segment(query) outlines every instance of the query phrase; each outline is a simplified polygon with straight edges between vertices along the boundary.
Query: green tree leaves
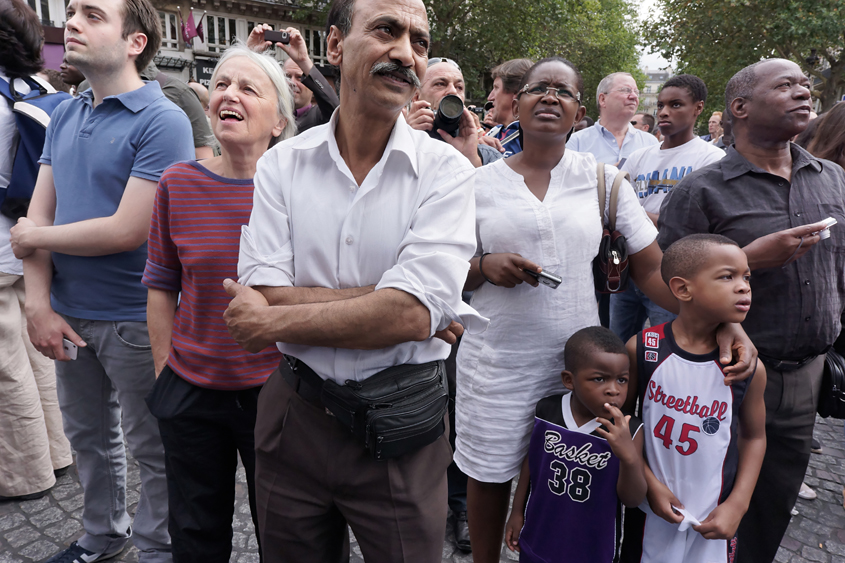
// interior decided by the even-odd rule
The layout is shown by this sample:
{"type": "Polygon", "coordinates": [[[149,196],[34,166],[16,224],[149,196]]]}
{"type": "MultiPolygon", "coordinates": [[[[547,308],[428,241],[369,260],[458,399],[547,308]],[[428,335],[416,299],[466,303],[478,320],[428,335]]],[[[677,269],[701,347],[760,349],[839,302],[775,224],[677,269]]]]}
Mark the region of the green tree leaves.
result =
{"type": "Polygon", "coordinates": [[[842,95],[845,84],[845,3],[839,0],[658,0],[663,14],[657,19],[643,24],[641,30],[644,43],[659,51],[668,59],[675,58],[679,63],[678,71],[696,74],[705,81],[711,94],[702,117],[706,121],[711,111],[724,109],[723,92],[728,80],[738,70],[763,58],[780,57],[793,60],[815,81],[813,95],[820,100],[823,110],[829,109],[842,95]],[[813,65],[813,49],[818,59],[813,65]]]}
{"type": "Polygon", "coordinates": [[[627,0],[430,0],[426,2],[433,39],[431,56],[443,56],[455,59],[461,65],[468,88],[468,99],[484,100],[490,83],[484,85],[484,78],[493,66],[509,59],[527,57],[536,60],[546,56],[557,55],[567,58],[577,65],[584,76],[586,97],[583,102],[591,115],[595,115],[595,89],[603,76],[616,71],[627,71],[642,79],[642,74],[638,72],[637,33],[636,13],[627,0]]]}

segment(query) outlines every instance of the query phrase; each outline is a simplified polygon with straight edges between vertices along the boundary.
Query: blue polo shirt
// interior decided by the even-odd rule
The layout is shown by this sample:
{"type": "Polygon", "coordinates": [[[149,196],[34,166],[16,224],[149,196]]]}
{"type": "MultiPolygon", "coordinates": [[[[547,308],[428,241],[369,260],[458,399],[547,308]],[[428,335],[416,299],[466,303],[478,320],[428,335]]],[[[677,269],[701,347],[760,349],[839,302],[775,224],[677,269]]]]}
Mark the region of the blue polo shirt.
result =
{"type": "MultiPolygon", "coordinates": [[[[40,163],[52,166],[56,198],[55,226],[113,215],[117,210],[130,176],[157,182],[166,168],[177,162],[195,158],[191,125],[186,115],[163,95],[159,84],[153,81],[136,90],[105,98],[97,107],[93,107],[93,92],[89,89],[76,98],[63,102],[54,110],[47,132],[40,163]]],[[[54,273],[51,290],[53,310],[66,315],[87,320],[146,321],[147,290],[141,283],[147,256],[147,247],[146,242],[136,250],[97,257],[75,256],[53,252],[54,273]]]]}
{"type": "MultiPolygon", "coordinates": [[[[642,148],[658,144],[660,143],[654,135],[635,128],[630,124],[621,148],[619,146],[613,134],[598,122],[592,126],[574,133],[566,144],[566,148],[574,151],[590,153],[594,155],[597,161],[616,166],[622,159],[626,159],[635,151],[642,148]]],[[[622,164],[617,165],[621,169],[622,164]]]]}

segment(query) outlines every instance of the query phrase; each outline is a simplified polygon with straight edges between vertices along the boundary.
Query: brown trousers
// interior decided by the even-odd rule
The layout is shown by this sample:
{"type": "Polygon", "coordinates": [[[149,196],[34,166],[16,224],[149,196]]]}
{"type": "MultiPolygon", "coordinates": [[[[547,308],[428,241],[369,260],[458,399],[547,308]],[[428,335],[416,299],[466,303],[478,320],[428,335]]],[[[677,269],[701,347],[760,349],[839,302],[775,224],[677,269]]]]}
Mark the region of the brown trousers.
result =
{"type": "Polygon", "coordinates": [[[447,493],[446,470],[452,458],[447,432],[433,443],[411,454],[385,461],[375,461],[338,421],[324,410],[302,399],[276,370],[266,383],[259,397],[256,427],[256,484],[259,530],[264,562],[333,563],[342,561],[347,553],[347,522],[358,540],[364,559],[370,563],[437,563],[441,562],[447,515],[447,493]]]}

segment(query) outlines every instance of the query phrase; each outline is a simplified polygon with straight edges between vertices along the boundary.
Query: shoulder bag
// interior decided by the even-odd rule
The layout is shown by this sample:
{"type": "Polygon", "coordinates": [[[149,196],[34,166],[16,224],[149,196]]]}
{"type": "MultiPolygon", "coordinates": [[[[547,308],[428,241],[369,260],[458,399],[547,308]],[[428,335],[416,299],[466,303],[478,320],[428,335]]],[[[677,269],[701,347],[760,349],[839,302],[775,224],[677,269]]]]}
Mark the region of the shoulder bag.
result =
{"type": "Polygon", "coordinates": [[[603,226],[603,231],[598,254],[593,262],[593,272],[596,292],[604,294],[620,293],[627,289],[629,274],[629,265],[627,243],[625,237],[616,230],[616,221],[618,192],[623,181],[630,178],[629,173],[620,171],[615,178],[610,193],[608,223],[604,222],[604,212],[607,195],[604,163],[599,162],[597,168],[597,187],[600,219],[603,226]]]}

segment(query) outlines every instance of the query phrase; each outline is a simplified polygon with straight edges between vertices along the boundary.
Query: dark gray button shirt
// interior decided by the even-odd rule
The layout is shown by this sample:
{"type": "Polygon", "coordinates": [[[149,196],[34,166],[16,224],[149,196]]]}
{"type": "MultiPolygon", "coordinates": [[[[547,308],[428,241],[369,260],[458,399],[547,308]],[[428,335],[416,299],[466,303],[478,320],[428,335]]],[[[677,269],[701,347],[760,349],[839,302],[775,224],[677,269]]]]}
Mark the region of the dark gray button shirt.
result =
{"type": "Polygon", "coordinates": [[[744,247],[758,238],[778,231],[816,222],[829,217],[835,217],[839,224],[830,229],[831,237],[820,242],[799,260],[785,267],[761,269],[752,272],[752,306],[743,326],[761,354],[783,360],[795,360],[820,353],[833,343],[839,334],[845,297],[845,172],[837,164],[814,157],[797,145],[791,144],[793,167],[791,182],[755,167],[731,146],[725,158],[684,177],[665,199],[660,213],[658,243],[664,249],[683,236],[696,233],[716,233],[726,236],[744,247]]]}

